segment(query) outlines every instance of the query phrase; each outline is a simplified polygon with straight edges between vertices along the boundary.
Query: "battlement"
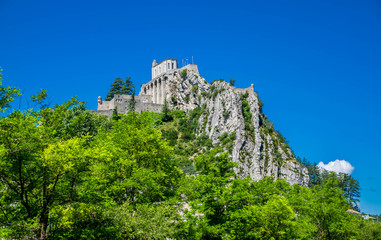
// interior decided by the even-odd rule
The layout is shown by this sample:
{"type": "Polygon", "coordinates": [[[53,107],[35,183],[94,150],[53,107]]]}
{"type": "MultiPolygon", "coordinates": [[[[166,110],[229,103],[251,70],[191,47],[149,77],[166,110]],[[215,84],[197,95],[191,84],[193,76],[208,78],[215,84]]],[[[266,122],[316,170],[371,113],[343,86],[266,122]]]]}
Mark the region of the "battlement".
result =
{"type": "MultiPolygon", "coordinates": [[[[114,95],[114,98],[110,101],[102,101],[102,99],[99,95],[98,100],[98,105],[96,113],[97,112],[106,115],[110,117],[112,116],[112,111],[116,108],[118,113],[120,113],[124,114],[128,111],[130,110],[129,107],[129,102],[131,101],[132,97],[131,95],[114,95]]],[[[162,104],[156,104],[152,102],[152,96],[146,95],[142,95],[144,96],[135,96],[135,109],[137,112],[141,112],[147,110],[151,112],[161,112],[162,108],[162,104]]]]}

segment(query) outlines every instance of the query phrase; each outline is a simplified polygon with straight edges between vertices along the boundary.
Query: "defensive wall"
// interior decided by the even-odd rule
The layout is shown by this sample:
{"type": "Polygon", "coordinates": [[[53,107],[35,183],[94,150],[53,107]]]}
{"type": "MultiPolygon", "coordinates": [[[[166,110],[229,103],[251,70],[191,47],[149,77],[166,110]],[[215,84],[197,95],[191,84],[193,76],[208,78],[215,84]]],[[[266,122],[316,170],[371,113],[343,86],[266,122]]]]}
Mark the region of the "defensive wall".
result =
{"type": "MultiPolygon", "coordinates": [[[[140,91],[138,96],[135,96],[135,111],[140,112],[147,110],[151,112],[161,112],[165,99],[170,100],[170,86],[175,84],[181,77],[181,73],[186,69],[187,73],[190,72],[199,75],[197,64],[189,64],[179,69],[178,64],[176,59],[169,58],[162,61],[163,62],[158,63],[154,59],[152,65],[152,77],[151,81],[141,85],[140,91]]],[[[98,107],[95,112],[111,117],[114,109],[116,108],[118,113],[126,114],[130,109],[130,103],[132,96],[130,95],[114,95],[114,98],[110,101],[103,101],[101,97],[98,97],[98,107]]],[[[241,94],[245,94],[247,92],[250,94],[257,94],[254,90],[254,86],[252,85],[245,89],[237,89],[241,94]]]]}
{"type": "MultiPolygon", "coordinates": [[[[130,102],[133,96],[129,95],[114,95],[114,98],[110,101],[102,101],[102,97],[98,97],[98,107],[96,111],[95,112],[111,117],[113,112],[114,108],[117,108],[117,112],[123,114],[127,113],[130,109],[130,102]]],[[[161,112],[162,110],[162,105],[160,104],[156,104],[152,103],[152,98],[153,97],[145,95],[147,96],[135,96],[135,111],[140,112],[148,110],[148,111],[153,112],[161,112]]]]}

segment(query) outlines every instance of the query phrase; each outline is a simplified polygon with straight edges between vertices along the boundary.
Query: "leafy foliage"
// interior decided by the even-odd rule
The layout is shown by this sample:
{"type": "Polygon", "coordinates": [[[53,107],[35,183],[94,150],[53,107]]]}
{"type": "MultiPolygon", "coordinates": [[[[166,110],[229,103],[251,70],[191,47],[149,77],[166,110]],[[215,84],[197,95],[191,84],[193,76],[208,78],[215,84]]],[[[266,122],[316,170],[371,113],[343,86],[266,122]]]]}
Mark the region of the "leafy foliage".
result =
{"type": "Polygon", "coordinates": [[[319,168],[316,163],[312,164],[306,159],[300,160],[300,158],[297,158],[298,161],[307,167],[309,173],[310,179],[309,186],[311,187],[324,184],[332,178],[338,182],[338,186],[342,191],[344,196],[348,199],[352,206],[354,208],[358,210],[357,204],[359,201],[360,195],[360,186],[358,181],[348,174],[340,173],[329,172],[326,170],[319,168]]]}
{"type": "Polygon", "coordinates": [[[242,109],[242,113],[244,118],[245,126],[245,130],[248,136],[251,138],[254,143],[255,141],[255,136],[254,127],[252,121],[252,114],[250,108],[250,106],[247,100],[248,96],[248,95],[247,91],[245,94],[241,95],[242,109]]]}
{"type": "Polygon", "coordinates": [[[0,67],[0,113],[5,111],[11,105],[9,105],[14,99],[16,97],[20,95],[20,90],[14,87],[3,87],[2,84],[2,70],[0,67]]]}
{"type": "Polygon", "coordinates": [[[113,84],[111,84],[111,87],[107,95],[105,100],[108,101],[112,100],[115,94],[116,95],[124,95],[122,94],[129,95],[133,95],[134,93],[134,85],[132,81],[131,82],[131,77],[126,77],[124,81],[119,77],[114,80],[113,84]]]}
{"type": "Polygon", "coordinates": [[[186,79],[187,75],[187,69],[186,68],[184,69],[180,72],[180,75],[183,80],[186,79]]]}
{"type": "MultiPolygon", "coordinates": [[[[300,160],[310,171],[311,187],[292,185],[281,179],[275,181],[271,177],[256,181],[249,178],[241,179],[237,177],[234,170],[237,166],[228,155],[236,136],[236,132],[220,134],[219,144],[214,144],[200,127],[208,113],[205,105],[188,112],[164,109],[162,114],[144,112],[139,114],[131,110],[127,115],[118,115],[118,121],[108,119],[87,110],[85,105],[74,98],[60,105],[22,112],[14,111],[0,120],[0,238],[9,239],[380,239],[381,224],[360,219],[346,211],[359,201],[359,182],[347,175],[324,172],[306,160],[300,160]]],[[[246,96],[241,97],[245,123],[251,124],[246,96]]],[[[287,145],[287,140],[273,129],[270,136],[279,139],[277,144],[287,145]]],[[[46,92],[34,94],[36,102],[43,100],[46,92]]],[[[7,104],[12,100],[8,97],[7,104]]]]}
{"type": "Polygon", "coordinates": [[[199,89],[198,85],[196,84],[192,86],[191,92],[193,93],[197,93],[199,89]]]}

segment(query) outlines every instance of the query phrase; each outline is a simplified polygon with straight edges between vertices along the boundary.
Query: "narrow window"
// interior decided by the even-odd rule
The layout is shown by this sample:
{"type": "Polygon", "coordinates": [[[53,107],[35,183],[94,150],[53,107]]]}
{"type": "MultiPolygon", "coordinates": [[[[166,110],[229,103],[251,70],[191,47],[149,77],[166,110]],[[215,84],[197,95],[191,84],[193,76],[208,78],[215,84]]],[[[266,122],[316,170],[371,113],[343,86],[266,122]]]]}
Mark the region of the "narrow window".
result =
{"type": "Polygon", "coordinates": [[[170,63],[168,63],[168,69],[170,69],[170,63]]]}
{"type": "Polygon", "coordinates": [[[174,69],[174,63],[172,63],[172,69],[174,69]]]}

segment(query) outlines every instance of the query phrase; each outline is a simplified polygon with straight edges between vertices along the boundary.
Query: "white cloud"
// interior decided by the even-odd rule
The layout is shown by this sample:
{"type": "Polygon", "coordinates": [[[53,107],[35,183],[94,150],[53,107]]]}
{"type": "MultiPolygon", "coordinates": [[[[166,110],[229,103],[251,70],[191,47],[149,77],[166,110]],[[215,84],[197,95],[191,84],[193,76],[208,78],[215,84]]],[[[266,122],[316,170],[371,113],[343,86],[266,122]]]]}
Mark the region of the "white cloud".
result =
{"type": "Polygon", "coordinates": [[[342,160],[334,160],[336,161],[332,161],[327,164],[322,163],[324,162],[319,162],[318,167],[324,169],[328,171],[332,171],[337,173],[341,173],[350,174],[353,172],[354,168],[348,161],[342,160]]]}

